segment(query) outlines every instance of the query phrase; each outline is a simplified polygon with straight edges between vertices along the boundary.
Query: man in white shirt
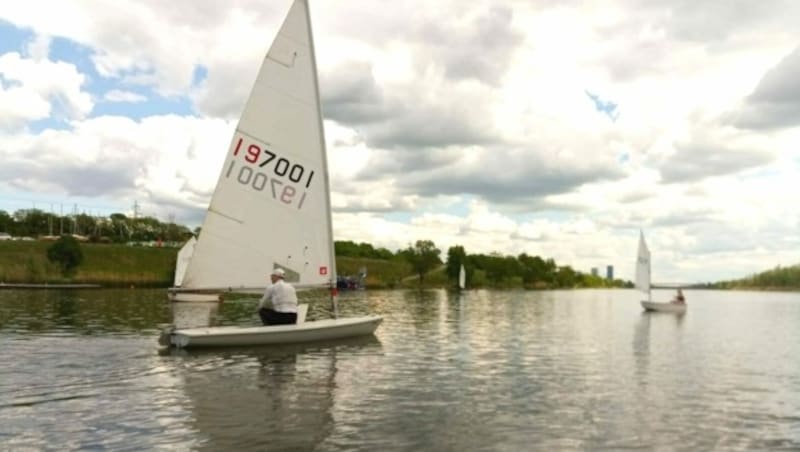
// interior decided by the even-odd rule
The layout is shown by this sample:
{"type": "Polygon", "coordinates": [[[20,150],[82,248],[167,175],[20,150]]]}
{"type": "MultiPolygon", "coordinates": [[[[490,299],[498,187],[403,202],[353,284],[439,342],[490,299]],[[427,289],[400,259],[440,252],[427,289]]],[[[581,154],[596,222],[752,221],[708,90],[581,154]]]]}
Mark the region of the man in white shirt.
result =
{"type": "Polygon", "coordinates": [[[281,269],[277,268],[270,275],[272,285],[267,287],[259,303],[259,314],[264,325],[295,324],[297,320],[297,298],[295,288],[290,284],[284,281],[285,272],[281,269]],[[267,307],[267,301],[271,302],[272,309],[267,307]]]}

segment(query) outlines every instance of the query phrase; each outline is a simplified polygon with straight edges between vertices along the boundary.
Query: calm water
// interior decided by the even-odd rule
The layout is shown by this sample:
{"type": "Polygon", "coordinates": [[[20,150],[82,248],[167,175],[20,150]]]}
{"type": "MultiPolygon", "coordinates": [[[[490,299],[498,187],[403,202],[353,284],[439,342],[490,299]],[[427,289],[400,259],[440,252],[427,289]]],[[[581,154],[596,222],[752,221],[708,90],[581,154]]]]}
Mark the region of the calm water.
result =
{"type": "MultiPolygon", "coordinates": [[[[374,291],[345,294],[340,303],[345,314],[377,313],[385,317],[374,338],[306,346],[158,352],[158,325],[171,322],[256,323],[255,300],[226,301],[217,311],[200,304],[173,312],[162,291],[137,290],[41,291],[0,290],[0,449],[229,450],[572,450],[576,449],[757,450],[800,450],[800,293],[686,292],[690,307],[687,315],[642,314],[635,291],[469,292],[461,296],[440,291],[374,291]]],[[[309,318],[323,316],[327,305],[321,301],[313,303],[309,318]]]]}

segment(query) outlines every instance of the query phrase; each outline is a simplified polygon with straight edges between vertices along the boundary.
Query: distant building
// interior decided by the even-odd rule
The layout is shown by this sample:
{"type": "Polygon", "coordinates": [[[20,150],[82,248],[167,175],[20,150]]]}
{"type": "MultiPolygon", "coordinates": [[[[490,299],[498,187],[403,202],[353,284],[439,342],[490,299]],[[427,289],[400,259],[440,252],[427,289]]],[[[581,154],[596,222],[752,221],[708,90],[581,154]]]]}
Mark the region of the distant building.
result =
{"type": "Polygon", "coordinates": [[[606,279],[611,280],[615,279],[614,278],[614,269],[613,265],[608,265],[606,268],[606,279]]]}
{"type": "Polygon", "coordinates": [[[599,272],[597,267],[592,267],[591,270],[591,275],[596,277],[599,276],[599,272]]]}

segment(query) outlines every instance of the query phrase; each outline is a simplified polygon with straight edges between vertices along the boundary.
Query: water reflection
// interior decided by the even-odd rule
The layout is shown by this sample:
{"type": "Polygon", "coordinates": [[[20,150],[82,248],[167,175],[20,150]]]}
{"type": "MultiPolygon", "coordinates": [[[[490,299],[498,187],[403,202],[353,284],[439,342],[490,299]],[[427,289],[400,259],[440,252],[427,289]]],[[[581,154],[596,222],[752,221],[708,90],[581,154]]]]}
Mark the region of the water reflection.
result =
{"type": "MultiPolygon", "coordinates": [[[[331,450],[739,450],[798,449],[800,442],[800,360],[796,359],[800,333],[800,305],[797,294],[693,291],[689,313],[683,316],[643,314],[635,291],[607,290],[530,292],[473,290],[460,294],[437,291],[360,291],[341,295],[342,316],[377,313],[386,319],[375,335],[351,343],[156,352],[157,325],[172,322],[175,308],[166,302],[163,290],[87,290],[64,292],[0,291],[0,368],[0,441],[4,447],[38,451],[56,444],[65,449],[185,450],[272,449],[331,450]]],[[[186,316],[189,322],[257,325],[257,296],[205,308],[186,316]]],[[[319,315],[329,304],[320,298],[319,315]]]]}
{"type": "Polygon", "coordinates": [[[167,306],[160,302],[164,291],[119,289],[113,290],[86,289],[80,290],[0,290],[0,332],[23,335],[108,334],[123,334],[131,332],[146,332],[155,324],[169,322],[170,316],[167,306]]]}
{"type": "Polygon", "coordinates": [[[337,381],[342,361],[356,360],[359,355],[380,354],[381,343],[373,336],[331,342],[290,345],[206,350],[170,350],[168,355],[180,360],[183,389],[191,404],[192,428],[202,432],[203,438],[197,448],[204,450],[226,450],[240,448],[271,450],[310,450],[325,442],[334,428],[335,420],[333,413],[342,391],[347,391],[347,385],[337,381]]]}
{"type": "MultiPolygon", "coordinates": [[[[374,335],[320,343],[312,343],[215,349],[161,349],[160,354],[177,360],[181,367],[182,387],[191,405],[192,420],[190,428],[204,433],[196,448],[203,450],[223,450],[241,448],[295,450],[309,450],[326,441],[335,424],[333,414],[337,394],[342,390],[337,383],[340,353],[344,353],[350,361],[357,355],[380,353],[380,343],[374,335]]],[[[178,328],[213,326],[227,323],[220,315],[220,308],[228,304],[251,305],[246,301],[229,301],[225,303],[171,303],[173,323],[178,328]]]]}
{"type": "Polygon", "coordinates": [[[212,326],[220,325],[220,321],[217,317],[222,302],[170,302],[170,308],[172,315],[172,325],[179,329],[212,326]]]}
{"type": "Polygon", "coordinates": [[[645,386],[649,364],[650,346],[650,325],[651,317],[648,313],[643,312],[636,323],[634,330],[632,347],[634,359],[636,366],[636,381],[639,386],[645,386]]]}

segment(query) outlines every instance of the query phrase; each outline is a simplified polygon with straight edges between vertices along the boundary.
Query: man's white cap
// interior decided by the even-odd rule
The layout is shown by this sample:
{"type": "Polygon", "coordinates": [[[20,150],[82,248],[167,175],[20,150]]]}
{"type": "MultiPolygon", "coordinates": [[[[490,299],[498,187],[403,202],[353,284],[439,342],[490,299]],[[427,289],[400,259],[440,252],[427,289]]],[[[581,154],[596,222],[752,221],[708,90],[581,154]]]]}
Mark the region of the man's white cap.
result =
{"type": "Polygon", "coordinates": [[[272,275],[277,276],[283,278],[285,274],[284,270],[280,268],[275,268],[271,274],[272,275]]]}

